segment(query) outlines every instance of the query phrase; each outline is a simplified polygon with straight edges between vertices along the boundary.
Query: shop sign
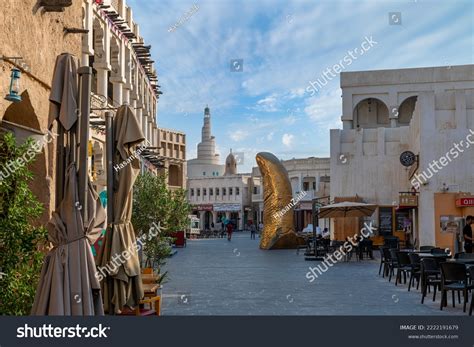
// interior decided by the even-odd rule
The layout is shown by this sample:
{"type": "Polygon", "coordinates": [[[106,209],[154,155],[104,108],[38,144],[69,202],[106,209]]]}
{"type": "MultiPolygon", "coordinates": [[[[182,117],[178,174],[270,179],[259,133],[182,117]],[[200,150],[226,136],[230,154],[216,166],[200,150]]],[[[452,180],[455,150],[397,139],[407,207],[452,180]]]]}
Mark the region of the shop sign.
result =
{"type": "Polygon", "coordinates": [[[298,209],[301,210],[310,210],[311,212],[312,208],[312,203],[310,202],[300,202],[298,206],[298,209]]]}
{"type": "Polygon", "coordinates": [[[205,204],[201,205],[197,205],[193,206],[193,209],[199,211],[213,211],[213,205],[211,204],[205,204]]]}
{"type": "Polygon", "coordinates": [[[459,207],[474,207],[474,197],[464,197],[466,198],[461,198],[456,200],[456,206],[459,207]]]}
{"type": "Polygon", "coordinates": [[[236,212],[241,211],[241,205],[239,204],[215,204],[214,207],[214,211],[223,212],[225,211],[230,212],[236,212]]]}

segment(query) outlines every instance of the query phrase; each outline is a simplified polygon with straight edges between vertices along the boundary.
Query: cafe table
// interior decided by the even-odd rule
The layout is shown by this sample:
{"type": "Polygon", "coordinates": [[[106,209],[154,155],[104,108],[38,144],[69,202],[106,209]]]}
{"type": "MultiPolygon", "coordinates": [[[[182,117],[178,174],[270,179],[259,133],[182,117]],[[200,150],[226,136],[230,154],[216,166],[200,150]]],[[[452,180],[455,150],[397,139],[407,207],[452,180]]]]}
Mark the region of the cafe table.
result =
{"type": "Polygon", "coordinates": [[[421,250],[405,249],[401,249],[400,252],[408,253],[425,254],[431,254],[431,251],[429,250],[421,250]]]}
{"type": "Polygon", "coordinates": [[[474,265],[474,259],[448,259],[447,262],[463,264],[468,265],[474,265]]]}

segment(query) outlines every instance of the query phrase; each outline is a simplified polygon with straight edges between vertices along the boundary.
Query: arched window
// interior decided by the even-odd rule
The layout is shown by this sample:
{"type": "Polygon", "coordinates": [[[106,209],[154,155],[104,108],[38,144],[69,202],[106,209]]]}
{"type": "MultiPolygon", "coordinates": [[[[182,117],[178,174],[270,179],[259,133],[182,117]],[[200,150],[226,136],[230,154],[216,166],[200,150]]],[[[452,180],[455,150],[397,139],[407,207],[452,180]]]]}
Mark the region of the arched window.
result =
{"type": "Polygon", "coordinates": [[[416,103],[417,99],[417,96],[413,96],[404,100],[400,106],[399,105],[398,114],[398,124],[401,126],[408,126],[412,118],[416,103]]]}

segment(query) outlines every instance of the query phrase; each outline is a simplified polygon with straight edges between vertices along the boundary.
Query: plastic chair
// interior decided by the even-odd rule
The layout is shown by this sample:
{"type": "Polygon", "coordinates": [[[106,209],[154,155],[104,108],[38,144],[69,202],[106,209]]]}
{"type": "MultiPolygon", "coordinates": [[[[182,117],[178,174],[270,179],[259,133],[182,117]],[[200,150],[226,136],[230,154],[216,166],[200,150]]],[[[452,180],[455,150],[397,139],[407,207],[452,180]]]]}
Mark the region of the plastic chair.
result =
{"type": "Polygon", "coordinates": [[[468,281],[466,266],[464,264],[454,263],[446,263],[440,263],[442,276],[441,277],[441,285],[442,297],[440,307],[441,311],[447,304],[447,292],[452,290],[452,297],[453,307],[455,307],[455,301],[454,294],[456,290],[458,293],[463,292],[464,300],[463,312],[466,312],[468,290],[474,289],[474,284],[469,284],[468,281]]]}
{"type": "Polygon", "coordinates": [[[432,284],[433,288],[433,303],[436,299],[436,294],[437,288],[441,286],[441,281],[440,277],[441,273],[438,263],[435,259],[428,258],[424,258],[420,260],[421,268],[421,275],[420,275],[422,291],[422,298],[421,302],[423,305],[427,292],[432,284]]]}
{"type": "MultiPolygon", "coordinates": [[[[474,306],[474,289],[472,292],[470,307],[469,310],[469,315],[472,316],[472,314],[474,306]]],[[[468,270],[471,280],[471,282],[474,281],[474,266],[470,266],[468,270]]]]}
{"type": "Polygon", "coordinates": [[[384,241],[384,246],[385,246],[391,249],[392,248],[399,249],[399,238],[395,236],[385,236],[384,241]]]}
{"type": "Polygon", "coordinates": [[[404,279],[404,283],[406,284],[407,274],[411,272],[412,267],[411,266],[410,258],[406,252],[399,252],[396,250],[392,250],[396,253],[397,261],[398,259],[398,264],[396,276],[396,280],[395,285],[398,285],[399,282],[401,282],[401,275],[403,274],[404,279]]]}
{"type": "Polygon", "coordinates": [[[381,258],[379,270],[378,274],[380,277],[380,274],[383,268],[382,276],[385,277],[386,271],[386,266],[388,266],[389,261],[386,257],[384,253],[384,249],[388,249],[387,247],[381,246],[379,249],[381,258]]]}
{"type": "Polygon", "coordinates": [[[394,274],[394,270],[398,267],[398,261],[396,255],[397,250],[393,248],[394,253],[392,255],[392,250],[388,248],[384,248],[383,250],[385,258],[388,260],[387,273],[386,275],[389,277],[389,282],[391,282],[392,275],[394,274]]]}
{"type": "Polygon", "coordinates": [[[420,256],[416,253],[410,253],[408,254],[409,258],[411,267],[410,278],[409,282],[408,291],[410,291],[412,285],[415,279],[417,280],[417,285],[416,289],[418,290],[420,281],[421,269],[420,256]]]}

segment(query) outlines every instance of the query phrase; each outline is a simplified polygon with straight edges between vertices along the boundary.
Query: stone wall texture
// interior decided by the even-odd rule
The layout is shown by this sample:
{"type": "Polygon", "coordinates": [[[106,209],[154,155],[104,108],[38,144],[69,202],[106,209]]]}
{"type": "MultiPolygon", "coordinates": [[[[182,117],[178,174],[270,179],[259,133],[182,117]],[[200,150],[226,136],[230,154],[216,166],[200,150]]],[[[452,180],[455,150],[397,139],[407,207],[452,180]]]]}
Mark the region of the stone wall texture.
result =
{"type": "MultiPolygon", "coordinates": [[[[20,82],[20,87],[23,98],[21,103],[13,104],[3,98],[8,93],[10,78],[10,71],[13,66],[10,62],[0,61],[0,118],[46,132],[48,124],[49,98],[51,80],[57,55],[66,52],[73,54],[79,59],[81,52],[81,42],[82,34],[64,34],[64,27],[83,28],[82,0],[74,0],[72,6],[65,8],[65,12],[45,12],[37,6],[38,0],[3,0],[0,15],[0,22],[2,26],[0,33],[0,55],[9,57],[16,56],[23,57],[29,68],[29,72],[22,71],[20,82]]],[[[43,224],[48,220],[54,205],[54,191],[55,147],[52,143],[38,156],[36,162],[30,166],[35,175],[32,187],[34,193],[45,206],[45,212],[40,220],[43,224]]]]}

